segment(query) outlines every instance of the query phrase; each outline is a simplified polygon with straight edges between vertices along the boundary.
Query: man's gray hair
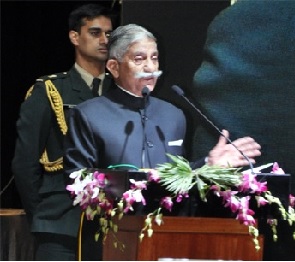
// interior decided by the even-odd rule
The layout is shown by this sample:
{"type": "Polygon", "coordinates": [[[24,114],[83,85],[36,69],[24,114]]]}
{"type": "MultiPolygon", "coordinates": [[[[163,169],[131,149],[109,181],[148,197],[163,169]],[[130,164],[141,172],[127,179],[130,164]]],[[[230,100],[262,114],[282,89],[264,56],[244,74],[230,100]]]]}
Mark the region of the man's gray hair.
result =
{"type": "Polygon", "coordinates": [[[153,34],[143,27],[135,24],[127,24],[129,25],[125,25],[117,27],[111,34],[108,44],[109,54],[109,59],[115,59],[119,61],[122,61],[124,55],[125,55],[129,48],[131,44],[135,43],[143,39],[149,38],[154,40],[156,43],[156,39],[153,34]]]}

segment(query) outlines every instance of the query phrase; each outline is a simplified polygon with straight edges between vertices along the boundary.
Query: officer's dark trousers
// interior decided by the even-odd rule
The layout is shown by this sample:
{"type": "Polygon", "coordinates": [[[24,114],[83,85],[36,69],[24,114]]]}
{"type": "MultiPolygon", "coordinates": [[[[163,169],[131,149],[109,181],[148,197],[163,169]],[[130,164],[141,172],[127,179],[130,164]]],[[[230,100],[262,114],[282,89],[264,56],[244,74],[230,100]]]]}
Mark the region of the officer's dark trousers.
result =
{"type": "Polygon", "coordinates": [[[36,249],[35,260],[38,261],[76,261],[77,245],[77,239],[73,237],[63,235],[48,233],[39,233],[35,235],[36,237],[36,249]]]}
{"type": "MultiPolygon", "coordinates": [[[[58,234],[46,233],[35,233],[36,241],[36,248],[35,261],[78,261],[78,255],[77,257],[79,243],[78,242],[78,238],[58,234]]],[[[97,222],[85,220],[83,224],[81,250],[81,259],[84,261],[98,261],[102,260],[102,243],[100,239],[97,243],[94,239],[94,235],[97,228],[97,222]]]]}

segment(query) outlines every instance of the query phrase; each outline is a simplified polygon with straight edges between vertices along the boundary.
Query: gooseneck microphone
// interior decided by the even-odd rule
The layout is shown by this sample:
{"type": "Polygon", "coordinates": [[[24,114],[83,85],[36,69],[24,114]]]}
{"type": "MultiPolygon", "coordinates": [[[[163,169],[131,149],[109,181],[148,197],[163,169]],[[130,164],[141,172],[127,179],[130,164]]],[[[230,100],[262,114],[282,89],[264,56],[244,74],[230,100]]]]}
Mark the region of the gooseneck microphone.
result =
{"type": "Polygon", "coordinates": [[[186,102],[192,106],[194,110],[198,112],[216,131],[228,141],[239,153],[248,161],[252,174],[254,174],[254,171],[253,166],[249,158],[239,149],[238,149],[236,145],[234,145],[232,141],[222,133],[222,132],[212,121],[207,118],[207,116],[202,113],[200,109],[199,109],[184,95],[184,91],[178,86],[177,85],[173,85],[171,88],[180,96],[186,100],[186,102]]]}
{"type": "MultiPolygon", "coordinates": [[[[163,146],[164,152],[168,152],[166,145],[165,139],[166,141],[165,135],[161,128],[159,128],[161,127],[157,125],[155,128],[159,138],[163,146]]],[[[166,155],[166,161],[169,162],[169,158],[167,154],[166,155]]]]}
{"type": "Polygon", "coordinates": [[[150,93],[150,91],[148,87],[146,86],[144,87],[143,88],[141,93],[144,99],[145,99],[145,104],[147,101],[147,99],[150,93]]]}
{"type": "Polygon", "coordinates": [[[122,163],[123,158],[125,153],[126,147],[128,143],[129,138],[132,133],[134,129],[134,125],[133,121],[129,120],[126,124],[124,131],[125,135],[126,135],[124,143],[122,152],[119,160],[118,163],[122,163]]]}
{"type": "Polygon", "coordinates": [[[145,168],[146,166],[145,167],[146,143],[146,133],[145,129],[147,118],[146,113],[146,109],[150,93],[150,92],[149,88],[145,86],[142,90],[142,95],[144,103],[143,106],[144,106],[143,111],[143,113],[141,117],[143,130],[143,135],[141,160],[141,168],[145,168]]]}

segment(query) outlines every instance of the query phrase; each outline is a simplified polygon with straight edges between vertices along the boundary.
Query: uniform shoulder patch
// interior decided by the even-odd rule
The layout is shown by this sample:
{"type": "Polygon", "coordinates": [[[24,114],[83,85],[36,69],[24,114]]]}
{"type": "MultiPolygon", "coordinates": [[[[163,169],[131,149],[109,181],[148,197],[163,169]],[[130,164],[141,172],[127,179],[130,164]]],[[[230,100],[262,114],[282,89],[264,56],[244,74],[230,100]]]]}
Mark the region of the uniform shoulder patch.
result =
{"type": "Polygon", "coordinates": [[[42,76],[36,79],[37,82],[45,82],[47,80],[52,80],[64,78],[68,76],[68,72],[60,72],[62,73],[58,73],[49,75],[42,76]]]}

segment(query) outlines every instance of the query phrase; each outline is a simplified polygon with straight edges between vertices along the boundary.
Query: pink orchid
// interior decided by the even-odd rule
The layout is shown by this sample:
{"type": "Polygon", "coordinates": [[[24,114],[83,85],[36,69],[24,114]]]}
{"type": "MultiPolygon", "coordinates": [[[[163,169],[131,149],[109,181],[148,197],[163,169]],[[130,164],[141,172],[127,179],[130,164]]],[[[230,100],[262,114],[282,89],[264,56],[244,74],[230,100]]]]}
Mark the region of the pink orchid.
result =
{"type": "Polygon", "coordinates": [[[82,198],[81,197],[80,206],[83,208],[81,209],[86,209],[86,208],[89,204],[91,201],[91,195],[83,194],[81,194],[82,198]]]}
{"type": "Polygon", "coordinates": [[[86,177],[81,181],[79,176],[77,176],[72,185],[67,185],[66,188],[67,190],[72,192],[76,195],[77,195],[81,192],[84,191],[85,187],[92,181],[90,177],[88,176],[86,177]]]}
{"type": "Polygon", "coordinates": [[[77,205],[79,202],[80,204],[83,198],[83,194],[77,194],[73,202],[73,205],[77,205]]]}
{"type": "Polygon", "coordinates": [[[171,212],[173,204],[172,198],[170,197],[165,197],[161,199],[160,204],[162,206],[166,209],[170,211],[171,212]]]}
{"type": "Polygon", "coordinates": [[[249,172],[244,172],[242,178],[242,183],[239,187],[239,191],[244,192],[248,191],[251,187],[251,183],[252,185],[254,178],[255,180],[255,175],[251,174],[250,172],[248,173],[249,172]]]}
{"type": "Polygon", "coordinates": [[[176,202],[180,203],[183,199],[183,197],[188,198],[189,196],[187,192],[185,193],[180,193],[177,195],[176,202]]]}
{"type": "Polygon", "coordinates": [[[257,200],[258,207],[263,206],[269,203],[264,197],[260,196],[255,196],[256,202],[257,200]]]}
{"type": "Polygon", "coordinates": [[[125,200],[126,206],[124,209],[124,213],[126,213],[130,210],[133,211],[133,207],[132,206],[135,201],[135,199],[132,195],[132,191],[130,189],[128,192],[127,190],[124,194],[123,192],[123,199],[125,200]]]}
{"type": "Polygon", "coordinates": [[[144,205],[146,205],[146,201],[142,194],[141,190],[134,190],[133,193],[133,195],[135,199],[135,201],[139,203],[140,202],[144,205]]]}
{"type": "Polygon", "coordinates": [[[149,170],[148,177],[148,181],[151,182],[153,181],[157,183],[159,182],[160,178],[158,171],[154,169],[150,169],[152,170],[149,170]]]}
{"type": "Polygon", "coordinates": [[[77,177],[80,181],[81,175],[82,177],[83,170],[78,170],[73,172],[68,176],[72,179],[76,179],[77,177]]]}
{"type": "Polygon", "coordinates": [[[294,208],[295,206],[295,196],[294,196],[291,194],[289,194],[289,202],[291,207],[294,208]]]}
{"type": "Polygon", "coordinates": [[[128,203],[132,205],[135,201],[135,199],[132,193],[134,192],[131,190],[129,190],[123,193],[123,199],[128,203]]]}
{"type": "Polygon", "coordinates": [[[218,196],[222,197],[224,203],[228,201],[228,198],[229,200],[232,196],[237,194],[238,192],[239,191],[224,190],[226,191],[221,191],[217,192],[217,191],[215,192],[216,196],[218,192],[218,196]]]}
{"type": "Polygon", "coordinates": [[[99,205],[102,209],[106,211],[106,212],[114,208],[113,207],[113,206],[111,202],[109,202],[106,198],[105,200],[100,202],[99,205]]]}
{"type": "Polygon", "coordinates": [[[244,196],[246,197],[241,197],[240,200],[241,208],[247,212],[249,214],[254,214],[254,211],[250,210],[249,208],[249,204],[250,196],[244,196]]]}
{"type": "Polygon", "coordinates": [[[144,205],[146,205],[146,201],[142,194],[141,190],[136,190],[132,189],[123,193],[123,199],[125,200],[126,204],[126,209],[125,207],[124,211],[126,214],[129,210],[133,210],[133,209],[132,205],[136,202],[140,202],[144,205]]]}
{"type": "Polygon", "coordinates": [[[253,226],[257,223],[256,222],[253,216],[246,213],[240,212],[239,212],[236,218],[238,220],[245,225],[248,226],[250,225],[253,226]]]}
{"type": "Polygon", "coordinates": [[[131,179],[129,180],[131,184],[130,188],[133,189],[138,189],[142,190],[143,189],[147,189],[147,181],[136,181],[133,179],[131,179]]]}
{"type": "Polygon", "coordinates": [[[219,193],[223,200],[223,203],[225,203],[224,207],[230,207],[231,211],[234,213],[239,209],[240,205],[240,204],[238,200],[234,195],[238,193],[237,191],[233,191],[228,190],[224,191],[220,191],[219,193]]]}
{"type": "Polygon", "coordinates": [[[249,204],[250,196],[248,196],[240,198],[240,207],[238,211],[237,219],[242,223],[245,225],[255,225],[255,220],[253,216],[255,213],[253,210],[249,209],[249,204]]]}
{"type": "Polygon", "coordinates": [[[212,185],[211,187],[210,185],[210,189],[214,191],[220,191],[220,186],[216,185],[212,185]]]}
{"type": "Polygon", "coordinates": [[[280,168],[278,163],[276,162],[275,161],[273,165],[272,172],[270,173],[281,174],[285,174],[284,170],[281,168],[280,168]]]}
{"type": "Polygon", "coordinates": [[[98,186],[103,188],[104,186],[105,188],[106,182],[105,175],[104,173],[100,173],[97,171],[96,170],[93,174],[93,177],[98,186]]]}
{"type": "Polygon", "coordinates": [[[251,193],[257,193],[266,192],[267,190],[267,182],[258,182],[256,179],[256,175],[251,173],[243,173],[242,182],[242,183],[239,187],[239,191],[243,192],[247,192],[249,189],[251,193]]]}

